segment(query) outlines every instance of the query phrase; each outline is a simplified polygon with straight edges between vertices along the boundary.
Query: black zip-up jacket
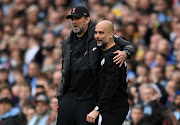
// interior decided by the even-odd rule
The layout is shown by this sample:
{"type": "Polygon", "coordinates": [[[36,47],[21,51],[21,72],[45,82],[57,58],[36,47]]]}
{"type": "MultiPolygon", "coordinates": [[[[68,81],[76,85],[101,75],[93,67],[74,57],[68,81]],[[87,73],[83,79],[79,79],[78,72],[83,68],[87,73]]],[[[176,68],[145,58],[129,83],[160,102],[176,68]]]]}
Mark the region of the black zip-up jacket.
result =
{"type": "MultiPolygon", "coordinates": [[[[92,91],[89,96],[88,98],[93,98],[97,96],[97,92],[98,78],[98,67],[100,62],[101,48],[97,47],[97,44],[95,38],[94,40],[95,28],[95,23],[91,21],[90,22],[88,28],[88,35],[86,48],[90,66],[92,68],[93,80],[94,81],[93,84],[92,91]]],[[[67,92],[70,78],[70,60],[71,46],[71,42],[74,34],[72,30],[68,38],[64,40],[61,44],[62,44],[62,59],[63,57],[62,64],[62,76],[60,85],[58,89],[58,92],[57,97],[60,97],[67,92]]],[[[135,51],[134,48],[131,43],[120,38],[114,37],[114,40],[119,46],[122,50],[126,51],[128,57],[126,58],[130,58],[134,55],[135,51]]],[[[79,87],[81,87],[80,85],[79,87]]],[[[89,87],[88,89],[90,89],[89,87]]]]}

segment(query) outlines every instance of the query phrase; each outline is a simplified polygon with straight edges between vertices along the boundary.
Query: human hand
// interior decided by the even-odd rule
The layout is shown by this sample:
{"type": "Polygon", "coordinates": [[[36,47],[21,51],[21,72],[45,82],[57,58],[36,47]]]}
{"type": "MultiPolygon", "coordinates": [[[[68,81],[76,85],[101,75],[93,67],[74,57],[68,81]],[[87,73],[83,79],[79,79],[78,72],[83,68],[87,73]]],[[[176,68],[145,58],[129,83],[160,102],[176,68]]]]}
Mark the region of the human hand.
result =
{"type": "Polygon", "coordinates": [[[87,121],[91,123],[95,124],[95,120],[99,114],[99,111],[94,110],[88,114],[86,120],[87,121]]]}
{"type": "Polygon", "coordinates": [[[117,54],[113,59],[114,61],[113,62],[120,65],[118,66],[121,67],[124,61],[127,57],[127,55],[125,51],[120,51],[118,50],[113,53],[113,54],[117,54]]]}

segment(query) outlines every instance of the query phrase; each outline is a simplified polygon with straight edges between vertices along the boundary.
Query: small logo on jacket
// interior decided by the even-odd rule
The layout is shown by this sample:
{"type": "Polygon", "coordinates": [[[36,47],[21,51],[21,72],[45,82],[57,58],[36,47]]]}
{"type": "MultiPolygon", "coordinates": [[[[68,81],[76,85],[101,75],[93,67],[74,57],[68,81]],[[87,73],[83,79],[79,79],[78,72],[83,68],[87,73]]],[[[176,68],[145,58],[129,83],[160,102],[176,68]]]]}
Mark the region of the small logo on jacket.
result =
{"type": "Polygon", "coordinates": [[[101,61],[101,66],[104,65],[105,61],[105,59],[104,57],[101,61]]]}
{"type": "Polygon", "coordinates": [[[95,47],[91,50],[94,51],[98,48],[96,47],[95,47]]]}

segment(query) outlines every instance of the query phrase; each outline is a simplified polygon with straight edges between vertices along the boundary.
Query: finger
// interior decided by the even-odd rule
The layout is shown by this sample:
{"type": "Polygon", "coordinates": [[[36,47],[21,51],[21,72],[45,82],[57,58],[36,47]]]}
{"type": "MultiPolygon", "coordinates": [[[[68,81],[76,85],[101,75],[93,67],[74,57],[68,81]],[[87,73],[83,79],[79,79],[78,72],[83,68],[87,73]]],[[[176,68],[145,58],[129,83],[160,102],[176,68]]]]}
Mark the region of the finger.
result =
{"type": "Polygon", "coordinates": [[[120,67],[121,67],[124,61],[125,60],[122,60],[119,66],[120,67]]]}
{"type": "Polygon", "coordinates": [[[86,114],[86,122],[88,119],[88,114],[86,114]]]}
{"type": "Polygon", "coordinates": [[[123,54],[118,52],[119,51],[116,51],[117,53],[114,52],[114,54],[118,54],[112,59],[121,58],[119,57],[123,56],[123,54]]]}
{"type": "Polygon", "coordinates": [[[91,122],[91,117],[89,116],[87,116],[87,121],[90,122],[91,122]]]}
{"type": "Polygon", "coordinates": [[[120,64],[122,60],[123,59],[119,59],[116,63],[116,64],[120,64]]]}
{"type": "Polygon", "coordinates": [[[93,118],[91,118],[90,121],[91,124],[94,124],[95,123],[95,119],[93,118]]]}
{"type": "Polygon", "coordinates": [[[93,123],[93,118],[90,116],[88,116],[87,119],[88,122],[93,123]]]}
{"type": "Polygon", "coordinates": [[[122,59],[120,58],[115,59],[113,62],[116,63],[120,60],[122,59]]]}
{"type": "Polygon", "coordinates": [[[124,58],[124,55],[120,54],[116,55],[113,59],[114,60],[120,58],[124,58]]]}
{"type": "Polygon", "coordinates": [[[87,115],[86,120],[87,121],[89,122],[89,117],[87,115]]]}
{"type": "Polygon", "coordinates": [[[95,123],[95,119],[93,119],[92,121],[93,125],[95,123]]]}
{"type": "Polygon", "coordinates": [[[118,54],[119,52],[119,50],[118,50],[114,52],[112,53],[114,54],[118,54]]]}
{"type": "Polygon", "coordinates": [[[120,57],[121,56],[117,55],[112,59],[114,60],[120,57]]]}
{"type": "Polygon", "coordinates": [[[90,118],[89,122],[92,123],[93,123],[93,118],[90,118]]]}

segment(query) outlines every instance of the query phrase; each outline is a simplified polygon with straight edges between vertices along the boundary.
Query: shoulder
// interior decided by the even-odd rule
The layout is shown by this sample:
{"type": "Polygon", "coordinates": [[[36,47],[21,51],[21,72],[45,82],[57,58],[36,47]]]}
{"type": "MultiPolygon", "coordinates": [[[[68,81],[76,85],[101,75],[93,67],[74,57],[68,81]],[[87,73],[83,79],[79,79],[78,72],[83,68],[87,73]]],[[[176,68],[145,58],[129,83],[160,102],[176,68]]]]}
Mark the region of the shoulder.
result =
{"type": "Polygon", "coordinates": [[[94,22],[92,21],[90,21],[88,28],[88,38],[90,39],[94,39],[95,41],[94,37],[95,31],[95,26],[96,26],[94,22]]]}
{"type": "Polygon", "coordinates": [[[94,21],[93,23],[92,19],[89,24],[89,28],[90,30],[94,30],[96,25],[94,21]]]}
{"type": "Polygon", "coordinates": [[[115,44],[115,45],[108,50],[104,52],[104,55],[106,59],[109,63],[114,63],[113,60],[113,59],[115,56],[116,55],[112,53],[115,52],[117,50],[118,50],[119,47],[115,44]]]}
{"type": "Polygon", "coordinates": [[[29,122],[28,125],[34,125],[38,117],[36,114],[29,122]]]}
{"type": "Polygon", "coordinates": [[[70,42],[71,38],[69,35],[65,40],[60,43],[63,47],[64,46],[69,42],[70,42]]]}
{"type": "Polygon", "coordinates": [[[130,42],[126,40],[115,35],[114,36],[114,41],[117,42],[130,42]]]}

